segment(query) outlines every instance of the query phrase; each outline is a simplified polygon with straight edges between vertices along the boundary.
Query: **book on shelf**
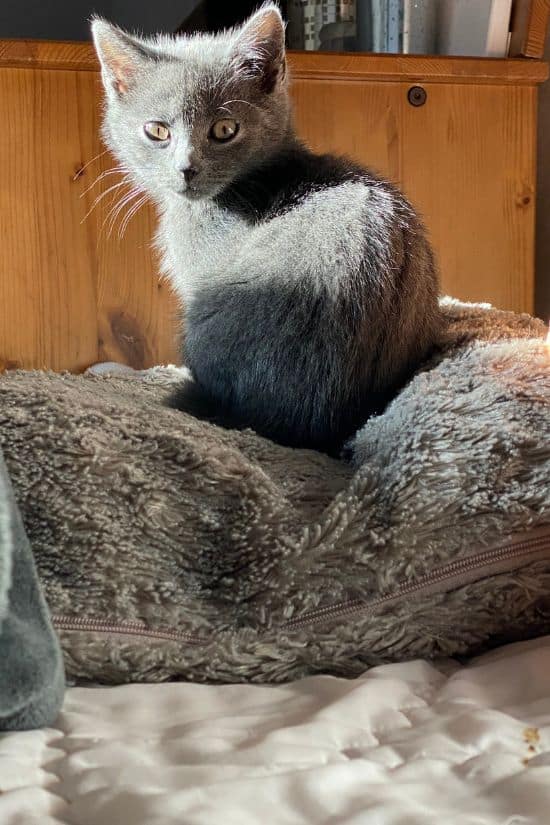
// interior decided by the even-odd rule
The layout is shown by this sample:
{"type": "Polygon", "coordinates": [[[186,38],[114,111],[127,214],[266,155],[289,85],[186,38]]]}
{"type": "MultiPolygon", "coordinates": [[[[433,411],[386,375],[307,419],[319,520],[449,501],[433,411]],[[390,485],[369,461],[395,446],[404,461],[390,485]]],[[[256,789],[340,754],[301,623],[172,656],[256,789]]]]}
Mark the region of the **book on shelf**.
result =
{"type": "Polygon", "coordinates": [[[289,20],[288,41],[291,48],[311,50],[381,52],[421,54],[442,54],[499,57],[505,56],[508,52],[512,0],[288,0],[285,11],[289,20]]]}

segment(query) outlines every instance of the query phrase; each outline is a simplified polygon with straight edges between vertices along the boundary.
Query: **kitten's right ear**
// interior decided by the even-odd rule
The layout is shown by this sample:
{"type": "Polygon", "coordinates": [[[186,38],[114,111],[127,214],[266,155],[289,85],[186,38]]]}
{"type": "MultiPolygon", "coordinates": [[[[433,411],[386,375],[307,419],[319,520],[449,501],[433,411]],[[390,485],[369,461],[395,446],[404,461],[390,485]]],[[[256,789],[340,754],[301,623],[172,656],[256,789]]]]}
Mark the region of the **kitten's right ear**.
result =
{"type": "Polygon", "coordinates": [[[148,56],[144,48],[135,40],[117,27],[100,18],[94,18],[91,25],[94,44],[101,66],[103,83],[107,92],[115,91],[118,96],[122,96],[127,93],[131,86],[138,70],[146,64],[148,56]]]}
{"type": "Polygon", "coordinates": [[[271,93],[279,81],[285,77],[285,28],[280,10],[274,2],[267,2],[262,5],[244,24],[237,33],[237,37],[234,46],[237,64],[253,77],[259,77],[261,81],[261,88],[266,93],[271,93]]]}

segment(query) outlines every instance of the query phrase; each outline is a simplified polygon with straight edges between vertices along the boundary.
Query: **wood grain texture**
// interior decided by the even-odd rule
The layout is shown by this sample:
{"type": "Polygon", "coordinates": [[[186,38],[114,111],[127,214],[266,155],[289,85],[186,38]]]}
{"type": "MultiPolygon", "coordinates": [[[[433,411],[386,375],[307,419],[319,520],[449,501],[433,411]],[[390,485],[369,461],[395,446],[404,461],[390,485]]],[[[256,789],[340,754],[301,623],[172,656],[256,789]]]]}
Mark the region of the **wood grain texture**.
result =
{"type": "MultiPolygon", "coordinates": [[[[363,81],[370,78],[391,82],[416,81],[476,83],[523,84],[542,83],[548,76],[548,66],[541,61],[515,59],[511,60],[433,55],[427,56],[392,54],[369,54],[306,52],[289,52],[289,63],[292,74],[296,79],[339,79],[363,81]]],[[[0,40],[0,66],[87,71],[97,71],[98,65],[92,44],[31,40],[0,40]]]]}
{"type": "Polygon", "coordinates": [[[23,39],[5,39],[0,42],[0,66],[14,68],[57,69],[62,70],[98,71],[98,63],[92,44],[79,42],[35,40],[23,39]]]}
{"type": "Polygon", "coordinates": [[[536,139],[533,127],[536,120],[536,90],[531,88],[477,87],[454,86],[445,88],[436,85],[428,88],[428,103],[417,109],[402,103],[402,181],[404,188],[423,215],[430,232],[440,263],[443,291],[465,300],[490,302],[501,308],[532,313],[534,305],[535,162],[536,139]]]}
{"type": "Polygon", "coordinates": [[[294,83],[298,129],[317,151],[339,150],[355,157],[399,184],[423,215],[440,263],[443,291],[466,300],[489,301],[502,308],[524,311],[533,310],[535,154],[536,89],[521,87],[422,84],[427,93],[426,105],[414,108],[407,101],[408,84],[380,83],[354,83],[302,80],[294,83]]]}
{"type": "Polygon", "coordinates": [[[289,54],[289,63],[292,75],[296,79],[336,80],[357,81],[374,80],[388,82],[416,82],[514,85],[541,83],[548,77],[548,65],[542,61],[507,59],[391,54],[340,54],[316,52],[295,52],[289,54]]]}
{"type": "Polygon", "coordinates": [[[511,37],[509,53],[511,57],[520,56],[531,58],[542,58],[550,19],[550,0],[514,0],[512,13],[511,28],[511,37]]]}
{"type": "Polygon", "coordinates": [[[0,135],[0,156],[2,160],[2,185],[0,189],[0,366],[81,370],[99,360],[122,360],[139,368],[175,359],[173,309],[166,288],[158,286],[150,244],[154,220],[145,208],[134,219],[123,242],[101,229],[112,198],[106,196],[84,221],[95,195],[114,181],[111,175],[80,197],[98,174],[114,162],[106,154],[84,166],[102,150],[98,137],[100,84],[97,73],[40,70],[2,69],[0,73],[0,117],[4,126],[0,135]]]}

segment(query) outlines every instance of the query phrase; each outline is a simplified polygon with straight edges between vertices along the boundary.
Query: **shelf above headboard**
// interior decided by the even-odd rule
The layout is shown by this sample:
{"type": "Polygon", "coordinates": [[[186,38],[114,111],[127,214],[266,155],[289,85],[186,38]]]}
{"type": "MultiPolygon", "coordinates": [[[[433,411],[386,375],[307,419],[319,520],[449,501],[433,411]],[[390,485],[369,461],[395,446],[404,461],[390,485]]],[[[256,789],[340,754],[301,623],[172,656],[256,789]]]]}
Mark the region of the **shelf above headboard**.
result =
{"type": "MultiPolygon", "coordinates": [[[[543,61],[526,58],[511,58],[503,59],[442,56],[438,55],[368,54],[305,52],[289,52],[289,61],[293,77],[299,79],[360,80],[373,79],[389,82],[452,82],[484,84],[522,84],[531,85],[543,82],[548,76],[548,66],[543,61]]],[[[97,71],[99,67],[92,45],[88,43],[34,40],[2,40],[0,44],[0,66],[7,67],[89,71],[97,71]]]]}

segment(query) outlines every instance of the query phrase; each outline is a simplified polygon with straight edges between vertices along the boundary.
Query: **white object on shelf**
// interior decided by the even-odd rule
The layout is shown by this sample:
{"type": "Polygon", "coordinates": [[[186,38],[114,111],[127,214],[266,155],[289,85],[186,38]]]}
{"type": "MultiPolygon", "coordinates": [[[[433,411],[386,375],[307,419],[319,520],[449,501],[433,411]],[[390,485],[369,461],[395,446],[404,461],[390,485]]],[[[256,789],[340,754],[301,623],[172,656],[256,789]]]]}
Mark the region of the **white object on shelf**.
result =
{"type": "Polygon", "coordinates": [[[442,54],[470,56],[505,57],[508,50],[509,34],[512,0],[441,0],[438,19],[437,51],[442,54]]]}
{"type": "Polygon", "coordinates": [[[503,57],[508,54],[510,34],[510,24],[512,4],[512,0],[493,0],[491,7],[486,43],[485,55],[489,57],[503,57]]]}
{"type": "Polygon", "coordinates": [[[373,52],[384,52],[386,48],[387,16],[387,7],[385,2],[374,2],[372,8],[372,20],[373,52]]]}
{"type": "MultiPolygon", "coordinates": [[[[355,6],[356,0],[303,0],[299,2],[293,0],[290,7],[290,18],[293,29],[296,21],[301,19],[303,27],[303,47],[307,50],[318,50],[322,45],[321,32],[324,26],[334,23],[355,23],[355,6]]],[[[296,37],[293,33],[293,42],[296,37]]]]}
{"type": "Polygon", "coordinates": [[[401,35],[403,28],[403,5],[402,0],[387,0],[387,18],[386,41],[386,46],[385,51],[389,53],[396,53],[402,51],[401,35]]]}
{"type": "Polygon", "coordinates": [[[403,9],[403,24],[402,47],[404,53],[417,54],[433,54],[436,49],[437,25],[437,13],[439,5],[439,0],[404,0],[403,9]]]}

